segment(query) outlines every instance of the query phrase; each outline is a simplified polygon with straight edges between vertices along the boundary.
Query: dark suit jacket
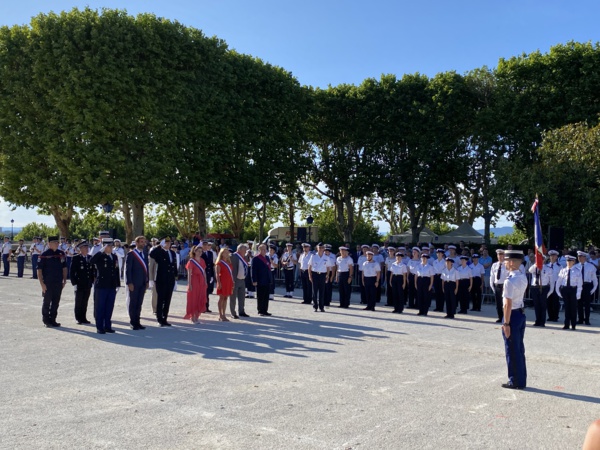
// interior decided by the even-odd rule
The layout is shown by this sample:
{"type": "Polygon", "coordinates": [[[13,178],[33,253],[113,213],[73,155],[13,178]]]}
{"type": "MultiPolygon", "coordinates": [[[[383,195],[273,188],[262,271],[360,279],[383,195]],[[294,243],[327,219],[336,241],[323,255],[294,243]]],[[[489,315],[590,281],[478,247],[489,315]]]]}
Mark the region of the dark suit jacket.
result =
{"type": "Polygon", "coordinates": [[[206,277],[208,282],[210,283],[210,279],[214,278],[214,268],[213,253],[212,251],[202,252],[201,258],[205,261],[206,267],[206,277]]]}
{"type": "Polygon", "coordinates": [[[145,267],[135,254],[136,250],[134,249],[127,254],[125,262],[126,268],[125,267],[126,280],[126,284],[132,284],[137,287],[145,286],[148,282],[148,262],[147,257],[142,250],[141,255],[140,255],[145,264],[145,267]]]}
{"type": "MultiPolygon", "coordinates": [[[[251,270],[252,274],[252,280],[259,285],[263,286],[271,284],[271,272],[268,262],[266,265],[263,261],[259,256],[255,256],[252,260],[251,270]]],[[[265,256],[266,260],[269,261],[269,257],[265,256]]]]}
{"type": "Polygon", "coordinates": [[[177,261],[175,252],[171,250],[167,251],[159,246],[153,249],[150,253],[150,258],[154,259],[156,263],[156,283],[167,283],[174,284],[177,276],[177,261]],[[171,254],[171,261],[169,258],[169,251],[171,254]]]}
{"type": "MultiPolygon", "coordinates": [[[[83,255],[79,254],[73,257],[70,269],[70,277],[72,285],[84,287],[91,287],[93,284],[95,276],[95,269],[87,259],[83,255]]],[[[88,254],[88,257],[91,261],[91,258],[88,254]]]]}

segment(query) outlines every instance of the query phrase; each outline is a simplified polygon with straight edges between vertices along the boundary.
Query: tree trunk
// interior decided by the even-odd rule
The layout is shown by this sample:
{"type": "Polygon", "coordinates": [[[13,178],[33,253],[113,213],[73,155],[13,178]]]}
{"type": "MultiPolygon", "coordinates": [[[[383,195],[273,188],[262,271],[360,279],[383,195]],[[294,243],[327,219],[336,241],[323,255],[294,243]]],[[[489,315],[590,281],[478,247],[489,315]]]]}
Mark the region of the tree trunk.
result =
{"type": "Polygon", "coordinates": [[[73,206],[71,205],[62,206],[56,205],[51,205],[49,208],[54,218],[61,237],[69,238],[69,227],[72,219],[73,211],[73,206]]]}
{"type": "Polygon", "coordinates": [[[144,203],[135,202],[131,204],[132,218],[132,234],[134,238],[138,236],[143,235],[144,231],[144,203]]]}
{"type": "Polygon", "coordinates": [[[292,197],[288,197],[289,201],[288,217],[289,221],[289,228],[290,238],[289,242],[294,242],[295,240],[295,226],[294,219],[295,209],[294,200],[292,197]]]}
{"type": "Polygon", "coordinates": [[[266,221],[266,211],[267,203],[263,201],[263,204],[257,215],[258,215],[259,223],[259,242],[263,242],[264,236],[264,225],[266,221]]]}
{"type": "Polygon", "coordinates": [[[205,202],[199,200],[194,203],[194,208],[196,209],[195,214],[197,218],[198,224],[198,231],[203,238],[207,233],[207,221],[206,210],[207,206],[205,202]]]}
{"type": "Polygon", "coordinates": [[[131,218],[131,209],[129,203],[124,200],[121,202],[122,206],[122,210],[124,218],[124,222],[126,235],[126,243],[131,243],[135,238],[133,231],[132,223],[131,218]]]}
{"type": "Polygon", "coordinates": [[[410,223],[410,227],[412,235],[412,244],[418,244],[419,242],[420,233],[423,228],[423,224],[419,222],[421,222],[422,212],[414,205],[408,205],[408,211],[410,223]]]}

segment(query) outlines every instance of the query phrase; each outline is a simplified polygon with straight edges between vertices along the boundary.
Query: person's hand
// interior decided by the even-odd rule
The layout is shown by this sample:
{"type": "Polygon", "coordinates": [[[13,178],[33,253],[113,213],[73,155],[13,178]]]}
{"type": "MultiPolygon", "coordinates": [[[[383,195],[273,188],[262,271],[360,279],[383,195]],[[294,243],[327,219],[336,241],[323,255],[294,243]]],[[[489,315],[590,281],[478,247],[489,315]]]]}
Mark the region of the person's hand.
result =
{"type": "Polygon", "coordinates": [[[154,288],[154,281],[150,280],[148,284],[148,285],[150,289],[154,288]]]}
{"type": "Polygon", "coordinates": [[[511,333],[510,326],[504,326],[503,324],[503,330],[504,334],[507,339],[510,338],[511,333]]]}
{"type": "Polygon", "coordinates": [[[454,293],[455,293],[456,296],[457,294],[457,290],[458,292],[457,288],[454,293]]]}
{"type": "Polygon", "coordinates": [[[77,285],[74,285],[74,292],[77,292],[77,285]]]}
{"type": "Polygon", "coordinates": [[[45,294],[47,290],[47,288],[45,284],[43,283],[41,283],[42,290],[42,294],[45,294]]]}
{"type": "MultiPolygon", "coordinates": [[[[253,286],[257,286],[257,283],[255,282],[254,281],[253,286]]],[[[312,280],[311,281],[312,283],[312,280]]]]}
{"type": "Polygon", "coordinates": [[[375,283],[375,287],[378,287],[379,283],[377,280],[375,283]]]}
{"type": "Polygon", "coordinates": [[[187,289],[188,292],[192,292],[192,285],[190,284],[188,284],[187,289]]]}
{"type": "Polygon", "coordinates": [[[471,287],[469,287],[468,289],[469,293],[471,291],[471,287]]]}
{"type": "Polygon", "coordinates": [[[133,292],[134,290],[134,286],[135,285],[131,284],[126,285],[128,286],[130,292],[133,292]]]}
{"type": "Polygon", "coordinates": [[[351,284],[352,282],[352,278],[349,277],[348,280],[348,284],[351,284]]]}
{"type": "Polygon", "coordinates": [[[65,279],[63,279],[62,284],[63,289],[66,284],[67,280],[65,279]]]}

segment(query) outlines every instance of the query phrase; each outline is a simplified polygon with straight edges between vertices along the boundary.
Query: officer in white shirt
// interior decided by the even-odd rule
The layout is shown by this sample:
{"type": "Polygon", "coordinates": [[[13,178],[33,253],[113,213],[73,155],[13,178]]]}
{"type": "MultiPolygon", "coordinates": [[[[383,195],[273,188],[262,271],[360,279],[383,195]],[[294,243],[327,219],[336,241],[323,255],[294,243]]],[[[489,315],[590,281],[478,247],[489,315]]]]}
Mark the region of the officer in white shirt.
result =
{"type": "Polygon", "coordinates": [[[468,267],[471,269],[472,281],[471,297],[473,304],[471,311],[481,311],[483,288],[484,283],[483,282],[485,275],[485,269],[483,265],[479,261],[479,256],[476,252],[472,256],[472,264],[468,267]]]}
{"type": "Polygon", "coordinates": [[[468,256],[460,256],[460,266],[456,269],[458,273],[458,302],[460,306],[459,314],[467,314],[468,312],[470,297],[470,293],[472,289],[473,282],[472,281],[472,273],[467,263],[469,259],[468,256]]]}
{"type": "Polygon", "coordinates": [[[98,237],[94,237],[92,241],[92,246],[90,250],[90,256],[92,256],[96,254],[97,253],[101,252],[103,247],[102,246],[98,237]]]}
{"type": "Polygon", "coordinates": [[[382,290],[382,286],[384,285],[386,279],[385,276],[386,272],[385,271],[385,258],[379,251],[380,248],[378,244],[372,244],[371,248],[374,254],[373,256],[373,260],[379,263],[381,267],[381,271],[382,275],[381,274],[380,282],[376,288],[376,303],[380,303],[381,299],[382,290]]]}
{"type": "Polygon", "coordinates": [[[370,247],[364,243],[361,247],[362,254],[358,257],[357,264],[358,275],[359,281],[359,285],[361,300],[361,304],[367,304],[365,288],[364,286],[362,273],[363,269],[364,263],[367,259],[367,252],[370,251],[370,247]]]}
{"type": "Polygon", "coordinates": [[[294,290],[294,276],[297,260],[296,252],[293,249],[293,243],[286,243],[286,250],[282,256],[281,261],[285,280],[286,290],[286,295],[283,296],[289,298],[293,298],[294,290]]]}
{"type": "Polygon", "coordinates": [[[447,314],[444,318],[454,319],[456,312],[456,297],[458,290],[458,273],[454,267],[454,259],[450,257],[446,257],[445,260],[446,267],[442,271],[441,275],[442,283],[442,288],[446,305],[447,314]]]}
{"type": "Polygon", "coordinates": [[[270,262],[271,280],[270,292],[269,296],[269,300],[274,300],[276,272],[279,266],[279,259],[276,252],[278,248],[273,244],[269,244],[269,251],[268,258],[270,262]]]}
{"type": "Polygon", "coordinates": [[[332,254],[330,244],[325,244],[324,249],[325,256],[329,257],[327,263],[328,270],[325,281],[324,300],[324,306],[330,306],[332,298],[333,286],[333,282],[335,278],[336,260],[335,255],[332,254]]]}
{"type": "Polygon", "coordinates": [[[405,299],[404,294],[407,282],[408,274],[408,269],[406,265],[403,261],[404,254],[401,252],[396,252],[395,261],[390,268],[390,274],[389,289],[393,291],[394,308],[393,313],[402,313],[404,309],[405,299]]]}
{"type": "Polygon", "coordinates": [[[531,280],[530,295],[533,301],[535,313],[535,321],[533,326],[540,327],[545,327],[547,310],[547,302],[548,298],[554,291],[554,272],[552,268],[547,265],[543,265],[541,269],[537,267],[534,260],[528,271],[531,275],[531,280]]]}
{"type": "Polygon", "coordinates": [[[506,268],[509,272],[503,287],[503,323],[502,327],[508,372],[508,381],[502,385],[503,388],[514,389],[525,389],[527,376],[524,344],[523,340],[526,323],[526,317],[524,313],[524,303],[523,299],[528,284],[526,276],[519,270],[523,257],[522,251],[508,250],[504,254],[507,261],[506,268]]]}
{"type": "Polygon", "coordinates": [[[596,267],[588,261],[587,263],[588,254],[582,251],[578,251],[577,254],[580,268],[582,275],[582,288],[581,299],[578,303],[578,324],[583,324],[590,325],[591,302],[594,294],[598,286],[598,282],[596,274],[596,267]]]}
{"type": "Polygon", "coordinates": [[[376,289],[380,281],[381,268],[381,264],[373,259],[374,253],[370,250],[366,252],[366,259],[362,264],[362,275],[363,283],[367,305],[364,309],[365,310],[375,311],[376,295],[376,289]]]}
{"type": "Polygon", "coordinates": [[[117,239],[114,239],[114,243],[113,254],[117,255],[119,267],[119,274],[121,279],[123,279],[123,264],[125,256],[125,253],[124,248],[122,245],[121,240],[117,239]]]}
{"type": "Polygon", "coordinates": [[[352,289],[352,282],[354,267],[353,259],[349,255],[349,248],[344,246],[340,247],[341,256],[336,259],[336,279],[339,291],[339,300],[341,308],[349,308],[352,289]]]}
{"type": "Polygon", "coordinates": [[[44,246],[41,243],[41,237],[37,236],[34,237],[34,241],[30,247],[30,251],[32,262],[33,276],[30,278],[37,279],[37,268],[39,256],[42,254],[44,246]]]}
{"type": "Polygon", "coordinates": [[[386,306],[395,306],[394,296],[394,292],[390,285],[391,269],[392,264],[396,262],[395,252],[395,248],[387,246],[387,257],[384,264],[386,277],[385,285],[386,287],[386,306]]]}
{"type": "Polygon", "coordinates": [[[413,247],[411,252],[413,257],[407,262],[408,272],[408,285],[407,289],[408,299],[408,309],[418,309],[416,299],[417,301],[416,278],[416,269],[419,264],[421,264],[420,253],[419,247],[413,247]]]}
{"type": "Polygon", "coordinates": [[[504,255],[505,251],[502,249],[497,249],[496,252],[498,258],[497,262],[493,263],[490,272],[490,286],[495,295],[496,307],[498,318],[495,323],[499,323],[502,321],[503,313],[502,301],[503,297],[503,286],[508,273],[504,265],[504,255]]]}
{"type": "Polygon", "coordinates": [[[2,258],[4,271],[3,276],[9,276],[10,268],[10,258],[12,251],[12,244],[9,237],[5,236],[4,238],[4,242],[2,246],[2,258]]]}
{"type": "Polygon", "coordinates": [[[325,281],[330,269],[329,268],[329,257],[325,255],[323,243],[317,243],[317,252],[311,256],[308,266],[308,272],[311,283],[313,287],[313,307],[315,312],[319,311],[324,312],[324,305],[325,281]]]}
{"type": "Polygon", "coordinates": [[[562,267],[558,262],[559,251],[554,250],[550,250],[548,253],[550,260],[546,265],[552,270],[553,274],[553,278],[552,282],[553,288],[550,293],[548,299],[547,305],[548,317],[547,322],[559,322],[560,302],[558,293],[556,289],[556,282],[558,278],[559,273],[562,267]]]}
{"type": "Polygon", "coordinates": [[[579,266],[575,265],[576,259],[574,255],[569,254],[565,256],[567,266],[561,269],[559,273],[555,288],[564,302],[564,307],[565,317],[563,329],[569,329],[570,325],[574,331],[576,329],[577,313],[577,303],[581,298],[583,284],[581,271],[579,266]]]}
{"type": "Polygon", "coordinates": [[[418,315],[426,316],[429,310],[431,302],[431,296],[433,287],[435,271],[432,265],[429,264],[429,254],[424,252],[421,256],[421,263],[415,267],[415,287],[417,294],[417,303],[419,311],[418,315]]]}
{"type": "Polygon", "coordinates": [[[27,249],[22,238],[21,240],[20,238],[18,246],[15,252],[17,259],[17,264],[18,272],[17,277],[22,278],[24,270],[26,256],[27,254],[27,249]]]}
{"type": "Polygon", "coordinates": [[[441,248],[436,250],[436,259],[433,263],[435,273],[434,278],[434,291],[436,302],[436,307],[433,311],[443,312],[444,304],[444,293],[442,287],[442,283],[441,274],[446,266],[445,255],[445,251],[441,248]]]}
{"type": "Polygon", "coordinates": [[[308,271],[310,259],[312,255],[311,249],[311,245],[308,243],[303,243],[302,246],[303,252],[298,259],[298,263],[300,268],[303,293],[303,304],[312,304],[312,290],[313,290],[308,271]]]}

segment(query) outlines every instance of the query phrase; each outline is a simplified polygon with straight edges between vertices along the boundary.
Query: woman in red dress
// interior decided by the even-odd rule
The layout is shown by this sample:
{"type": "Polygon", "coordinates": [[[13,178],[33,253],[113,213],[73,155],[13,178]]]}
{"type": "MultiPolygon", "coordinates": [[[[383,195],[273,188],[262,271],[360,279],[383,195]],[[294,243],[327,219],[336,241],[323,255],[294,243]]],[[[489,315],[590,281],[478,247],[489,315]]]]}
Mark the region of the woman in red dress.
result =
{"type": "Polygon", "coordinates": [[[206,312],[207,296],[207,283],[205,271],[206,266],[204,261],[201,257],[202,253],[202,249],[198,246],[194,246],[190,251],[190,258],[186,266],[188,274],[187,303],[186,314],[184,319],[191,319],[192,323],[198,323],[198,319],[201,313],[206,312]]]}
{"type": "Polygon", "coordinates": [[[231,256],[228,248],[224,247],[220,251],[215,264],[215,277],[217,285],[217,294],[219,297],[218,303],[219,315],[219,321],[229,321],[225,315],[227,299],[232,295],[234,283],[232,272],[231,256]]]}

